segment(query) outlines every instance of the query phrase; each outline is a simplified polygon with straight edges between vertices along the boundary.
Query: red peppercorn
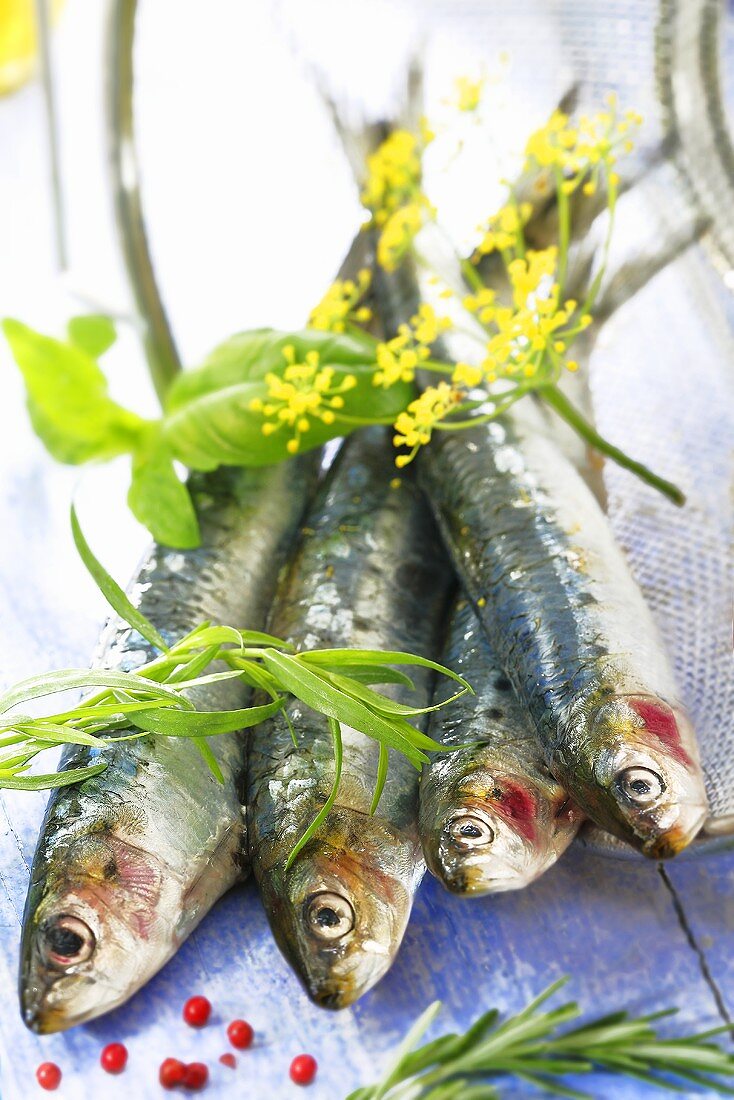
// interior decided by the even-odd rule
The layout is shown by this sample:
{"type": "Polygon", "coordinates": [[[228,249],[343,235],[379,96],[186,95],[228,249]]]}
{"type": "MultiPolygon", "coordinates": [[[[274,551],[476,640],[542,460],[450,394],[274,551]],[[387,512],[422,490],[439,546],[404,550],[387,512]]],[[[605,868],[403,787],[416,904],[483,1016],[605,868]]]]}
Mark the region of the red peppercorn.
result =
{"type": "Polygon", "coordinates": [[[290,1077],[293,1082],[300,1085],[308,1085],[314,1080],[317,1070],[317,1061],[310,1055],[306,1054],[302,1054],[293,1059],[290,1068],[290,1077]]]}
{"type": "Polygon", "coordinates": [[[209,1074],[207,1066],[203,1063],[194,1062],[189,1064],[185,1068],[185,1073],[183,1081],[184,1088],[195,1090],[203,1088],[207,1083],[209,1074]]]}
{"type": "Polygon", "coordinates": [[[46,1062],[39,1065],[36,1071],[36,1078],[39,1085],[48,1092],[57,1089],[61,1081],[62,1075],[60,1068],[55,1064],[50,1062],[46,1062]]]}
{"type": "Polygon", "coordinates": [[[181,1061],[174,1058],[167,1058],[162,1063],[159,1070],[159,1081],[162,1086],[167,1089],[172,1089],[184,1082],[187,1066],[181,1061]]]}
{"type": "Polygon", "coordinates": [[[194,1027],[202,1027],[206,1025],[210,1017],[212,1009],[211,1003],[206,997],[198,995],[190,998],[185,1004],[183,1010],[183,1018],[186,1023],[194,1027]]]}
{"type": "Polygon", "coordinates": [[[102,1051],[100,1057],[100,1063],[103,1069],[107,1072],[113,1074],[121,1073],[125,1068],[128,1057],[128,1053],[126,1047],[121,1043],[114,1042],[107,1045],[102,1051]]]}
{"type": "Polygon", "coordinates": [[[219,1057],[219,1062],[229,1068],[234,1069],[236,1068],[237,1062],[236,1057],[230,1052],[226,1052],[219,1057]]]}
{"type": "Polygon", "coordinates": [[[238,1049],[246,1049],[250,1047],[253,1041],[254,1033],[252,1026],[246,1021],[237,1019],[231,1022],[227,1028],[227,1035],[232,1046],[238,1049]]]}

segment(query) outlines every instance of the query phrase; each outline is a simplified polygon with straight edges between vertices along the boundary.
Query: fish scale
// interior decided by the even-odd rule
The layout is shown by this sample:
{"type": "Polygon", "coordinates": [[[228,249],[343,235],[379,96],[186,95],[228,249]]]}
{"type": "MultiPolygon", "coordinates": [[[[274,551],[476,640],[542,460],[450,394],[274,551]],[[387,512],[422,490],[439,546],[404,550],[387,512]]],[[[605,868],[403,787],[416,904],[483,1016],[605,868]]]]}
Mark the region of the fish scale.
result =
{"type": "MultiPolygon", "coordinates": [[[[41,1032],[58,1030],[104,1013],[127,999],[166,962],[219,896],[247,872],[245,819],[241,804],[244,766],[242,734],[215,736],[208,741],[225,779],[220,785],[190,739],[158,736],[111,744],[102,748],[70,747],[62,756],[61,768],[81,767],[104,759],[106,771],[82,783],[58,789],[50,798],[33,864],[24,921],[20,984],[21,1004],[27,1025],[41,1032]],[[59,956],[59,946],[65,951],[82,940],[77,954],[59,956]]],[[[318,456],[313,454],[278,467],[247,470],[222,469],[213,474],[191,476],[190,488],[201,525],[201,547],[179,552],[155,545],[144,561],[130,590],[131,600],[171,643],[206,619],[254,630],[263,628],[277,579],[318,473],[318,456]]],[[[96,661],[98,667],[132,671],[158,655],[148,642],[119,620],[112,620],[103,633],[96,661]]],[[[250,690],[239,680],[229,679],[191,689],[189,696],[199,710],[224,710],[246,706],[250,690]]]]}
{"type": "MultiPolygon", "coordinates": [[[[249,754],[248,815],[252,861],[275,937],[314,1000],[331,1008],[350,1004],[384,974],[398,948],[409,915],[413,894],[424,872],[416,822],[418,774],[402,755],[391,750],[385,787],[376,814],[369,816],[379,766],[376,741],[346,726],[342,730],[344,761],[338,797],[327,819],[286,872],[286,858],[329,796],[335,774],[334,749],[327,722],[295,699],[286,708],[299,745],[295,748],[286,720],[279,714],[254,731],[249,754]]],[[[299,648],[308,646],[400,649],[435,658],[441,643],[446,602],[454,578],[428,508],[411,475],[397,480],[388,433],[371,429],[351,438],[342,449],[308,518],[305,535],[276,601],[270,627],[299,648]]],[[[416,691],[389,684],[380,689],[388,696],[415,706],[427,706],[432,684],[426,669],[410,669],[416,691]]]]}

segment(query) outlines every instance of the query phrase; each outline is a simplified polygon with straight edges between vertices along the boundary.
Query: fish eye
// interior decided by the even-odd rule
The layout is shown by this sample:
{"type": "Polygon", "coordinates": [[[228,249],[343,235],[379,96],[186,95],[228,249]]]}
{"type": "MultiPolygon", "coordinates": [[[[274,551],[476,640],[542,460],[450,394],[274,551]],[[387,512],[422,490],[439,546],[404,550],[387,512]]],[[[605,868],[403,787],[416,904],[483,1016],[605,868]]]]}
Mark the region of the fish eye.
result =
{"type": "Polygon", "coordinates": [[[453,818],[447,823],[446,831],[453,842],[458,846],[467,850],[488,845],[493,842],[495,835],[494,831],[486,821],[479,817],[467,814],[463,814],[453,818]]]}
{"type": "Polygon", "coordinates": [[[87,924],[79,918],[65,914],[50,920],[43,928],[43,940],[45,952],[49,961],[59,966],[70,966],[86,961],[94,951],[96,944],[95,936],[87,924]]]}
{"type": "Polygon", "coordinates": [[[639,806],[648,806],[657,801],[666,788],[661,776],[653,770],[638,766],[632,766],[620,772],[616,778],[616,785],[621,794],[630,802],[639,806]]]}
{"type": "Polygon", "coordinates": [[[354,910],[350,902],[342,896],[332,892],[321,892],[311,896],[306,903],[306,921],[309,929],[314,936],[327,941],[334,941],[344,938],[355,926],[355,915],[354,910]]]}

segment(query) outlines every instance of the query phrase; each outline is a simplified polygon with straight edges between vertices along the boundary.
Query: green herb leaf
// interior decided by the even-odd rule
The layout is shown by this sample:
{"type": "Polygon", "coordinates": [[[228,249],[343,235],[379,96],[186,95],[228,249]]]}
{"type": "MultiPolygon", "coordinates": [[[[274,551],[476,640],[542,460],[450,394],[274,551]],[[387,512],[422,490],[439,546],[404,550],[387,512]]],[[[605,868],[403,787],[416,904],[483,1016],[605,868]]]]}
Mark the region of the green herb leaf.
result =
{"type": "Polygon", "coordinates": [[[196,737],[226,734],[253,727],[273,716],[282,707],[282,699],[277,699],[270,703],[238,710],[224,711],[185,711],[170,709],[152,710],[132,715],[131,720],[135,726],[152,733],[178,737],[196,737]]]}
{"type": "Polygon", "coordinates": [[[224,785],[224,776],[216,758],[211,748],[205,739],[201,738],[192,738],[193,742],[210,769],[212,773],[220,785],[224,785]]]}
{"type": "Polygon", "coordinates": [[[268,391],[265,377],[269,372],[282,373],[286,365],[283,349],[290,344],[299,358],[312,350],[319,352],[321,365],[334,368],[334,386],[338,386],[346,374],[354,375],[358,383],[344,395],[344,407],[331,425],[314,418],[302,439],[302,450],[312,449],[354,428],[343,417],[392,421],[412,397],[412,386],[402,382],[385,389],[373,385],[375,346],[371,339],[309,331],[290,333],[260,330],[233,338],[200,369],[185,372],[171,385],[163,423],[164,436],[175,457],[193,469],[213,469],[219,465],[260,466],[286,460],[289,434],[283,430],[263,435],[263,414],[251,408],[253,400],[267,401],[268,391]]]}
{"type": "Polygon", "coordinates": [[[343,752],[340,723],[330,716],[328,720],[334,744],[335,772],[333,784],[329,795],[324,805],[291,851],[286,862],[285,871],[289,870],[301,850],[316,833],[328,816],[335,802],[340,784],[343,758],[343,752]]]}
{"type": "Polygon", "coordinates": [[[83,768],[60,771],[55,773],[29,776],[10,775],[0,771],[0,788],[24,790],[37,790],[58,788],[81,782],[99,774],[108,767],[104,763],[83,768]]]}
{"type": "Polygon", "coordinates": [[[307,650],[299,654],[299,658],[307,663],[321,666],[333,663],[348,667],[352,664],[366,665],[371,664],[393,664],[401,666],[418,666],[433,670],[455,681],[464,689],[474,693],[470,684],[460,675],[446,666],[421,656],[404,651],[388,651],[352,649],[334,649],[307,650]]]}
{"type": "Polygon", "coordinates": [[[67,324],[68,337],[71,343],[94,359],[98,359],[115,343],[117,336],[114,324],[108,316],[98,314],[73,317],[67,324]]]}
{"type": "Polygon", "coordinates": [[[108,573],[92,552],[81,529],[73,503],[71,509],[71,524],[74,543],[87,569],[104,597],[116,613],[152,645],[163,652],[168,652],[168,646],[158,631],[140,611],[134,607],[122,589],[108,573]]]}
{"type": "Polygon", "coordinates": [[[155,427],[145,435],[145,441],[135,451],[132,461],[132,479],[127,498],[129,507],[137,519],[148,529],[159,544],[179,549],[190,549],[200,545],[200,534],[198,520],[189,491],[179,478],[175,469],[172,454],[162,439],[159,428],[155,427]]]}
{"type": "Polygon", "coordinates": [[[407,723],[395,718],[390,721],[375,712],[359,700],[345,694],[313,670],[306,667],[299,658],[272,650],[264,650],[263,663],[278,679],[283,689],[287,690],[313,709],[372,737],[376,740],[401,751],[418,770],[427,759],[426,754],[415,747],[415,740],[421,737],[420,733],[407,723]]]}
{"type": "Polygon", "coordinates": [[[35,431],[54,458],[65,463],[76,464],[95,459],[105,459],[134,450],[145,424],[141,418],[117,404],[109,397],[106,380],[95,359],[79,346],[42,335],[16,320],[6,319],[3,323],[3,330],[25,381],[29,413],[35,431]]]}
{"type": "Polygon", "coordinates": [[[289,333],[267,328],[261,328],[236,334],[215,348],[200,367],[188,370],[177,377],[169,389],[166,399],[166,411],[172,412],[204,397],[236,386],[242,383],[262,381],[267,373],[280,371],[285,363],[283,349],[292,345],[299,362],[310,351],[318,351],[321,365],[341,368],[348,372],[375,361],[375,341],[365,333],[339,334],[306,330],[289,333]]]}
{"type": "Polygon", "coordinates": [[[572,1002],[547,1011],[539,1011],[546,1000],[562,986],[564,979],[552,985],[520,1012],[500,1023],[497,1009],[483,1014],[464,1035],[447,1035],[413,1049],[436,1012],[435,1004],[417,1021],[400,1046],[389,1070],[378,1084],[357,1089],[347,1100],[396,1100],[409,1096],[415,1100],[462,1100],[497,1095],[491,1079],[511,1076],[559,1096],[590,1100],[589,1094],[573,1089],[558,1079],[567,1075],[588,1073],[596,1069],[641,1080],[672,1091],[685,1091],[681,1082],[692,1081],[726,1096],[734,1093],[724,1082],[734,1080],[734,1055],[707,1040],[714,1034],[729,1031],[727,1026],[697,1035],[660,1039],[651,1025],[665,1012],[635,1018],[622,1011],[568,1030],[562,1028],[579,1015],[578,1005],[572,1002]]]}
{"type": "Polygon", "coordinates": [[[61,670],[28,678],[13,686],[0,696],[0,714],[17,705],[35,699],[70,690],[89,687],[119,688],[127,692],[139,692],[153,697],[170,698],[175,700],[179,706],[193,709],[193,704],[171,689],[146,678],[136,673],[127,673],[105,670],[94,669],[90,670],[61,670]]]}

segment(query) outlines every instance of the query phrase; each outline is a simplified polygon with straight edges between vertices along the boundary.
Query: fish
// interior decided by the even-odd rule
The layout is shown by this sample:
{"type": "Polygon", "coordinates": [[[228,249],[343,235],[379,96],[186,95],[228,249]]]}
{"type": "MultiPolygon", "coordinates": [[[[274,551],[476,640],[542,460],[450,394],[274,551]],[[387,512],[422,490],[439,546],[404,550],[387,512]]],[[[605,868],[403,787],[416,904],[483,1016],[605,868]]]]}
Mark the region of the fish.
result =
{"type": "MultiPolygon", "coordinates": [[[[241,801],[244,778],[243,734],[216,736],[208,741],[224,779],[220,784],[190,738],[150,737],[91,748],[72,746],[62,755],[61,770],[105,761],[107,768],[97,776],[56,790],[49,801],[32,866],[23,924],[19,986],[22,1017],[29,1028],[41,1034],[62,1030],[103,1014],[123,1003],[160,969],[222,894],[248,873],[245,815],[241,801]]],[[[131,598],[170,644],[207,619],[257,630],[264,626],[277,578],[297,533],[299,523],[318,476],[319,457],[315,452],[278,467],[250,469],[223,468],[213,473],[191,475],[189,485],[201,526],[201,547],[177,552],[155,544],[142,564],[130,591],[131,598]]],[[[156,656],[152,646],[126,624],[114,619],[103,634],[96,664],[107,669],[133,671],[156,656]]],[[[240,680],[229,679],[191,689],[190,698],[199,709],[220,710],[247,706],[249,690],[240,680]]]]}
{"type": "MultiPolygon", "coordinates": [[[[671,857],[686,847],[699,832],[707,816],[707,802],[694,729],[680,701],[671,665],[651,614],[599,504],[577,469],[553,438],[547,419],[527,400],[499,419],[460,431],[437,431],[419,459],[420,477],[461,581],[474,605],[491,646],[532,719],[550,771],[583,811],[604,829],[656,860],[671,857]]],[[[375,297],[388,336],[416,312],[422,290],[409,260],[391,274],[375,265],[375,297]]],[[[417,248],[430,260],[433,227],[427,226],[419,235],[417,248]]],[[[451,336],[445,336],[435,355],[451,360],[451,336]]]]}
{"type": "MultiPolygon", "coordinates": [[[[376,812],[370,812],[378,770],[378,744],[364,734],[343,726],[343,766],[337,798],[324,823],[287,868],[289,854],[325,803],[335,778],[334,748],[326,720],[293,698],[287,705],[287,717],[279,713],[254,731],[249,750],[247,798],[251,861],[275,939],[314,1003],[336,1010],[355,1002],[387,972],[403,938],[416,889],[424,873],[417,823],[418,773],[405,757],[390,749],[386,784],[376,812]]],[[[389,435],[380,427],[354,434],[342,447],[306,521],[305,533],[274,605],[270,628],[301,650],[317,646],[405,650],[434,659],[441,649],[448,599],[455,579],[427,504],[411,476],[397,478],[389,435]]],[[[429,705],[431,685],[426,669],[412,669],[415,690],[389,683],[384,690],[391,698],[420,707],[429,705]]]]}
{"type": "MultiPolygon", "coordinates": [[[[451,892],[469,897],[523,888],[543,874],[566,850],[583,822],[583,815],[549,771],[527,709],[522,705],[494,654],[471,605],[463,597],[458,600],[452,616],[443,663],[468,681],[475,690],[432,712],[427,734],[453,751],[434,754],[424,767],[420,782],[419,826],[423,851],[429,869],[451,892]]],[[[445,703],[452,690],[440,682],[433,703],[445,703]]]]}

